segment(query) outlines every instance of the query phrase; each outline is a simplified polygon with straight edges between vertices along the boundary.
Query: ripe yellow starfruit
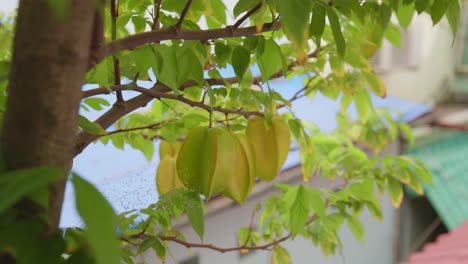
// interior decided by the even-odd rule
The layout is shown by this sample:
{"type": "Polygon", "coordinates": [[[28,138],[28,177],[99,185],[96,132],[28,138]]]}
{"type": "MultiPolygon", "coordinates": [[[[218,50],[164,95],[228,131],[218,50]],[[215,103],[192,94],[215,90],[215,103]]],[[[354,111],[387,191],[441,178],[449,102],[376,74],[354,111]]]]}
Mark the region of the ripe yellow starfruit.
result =
{"type": "Polygon", "coordinates": [[[181,146],[176,143],[177,144],[172,144],[169,142],[165,140],[161,140],[159,147],[159,156],[161,159],[168,155],[173,156],[174,156],[180,147],[181,146]]]}
{"type": "Polygon", "coordinates": [[[235,151],[235,155],[233,161],[232,160],[233,174],[231,180],[228,186],[222,193],[224,195],[228,197],[241,204],[245,202],[253,186],[255,178],[254,173],[255,173],[254,166],[254,159],[252,150],[246,136],[242,134],[234,134],[235,151]]]}
{"type": "Polygon", "coordinates": [[[156,174],[156,186],[159,194],[161,195],[166,193],[174,189],[179,188],[183,188],[184,186],[177,176],[176,165],[177,152],[180,147],[180,143],[172,144],[166,141],[162,140],[160,144],[159,152],[160,156],[160,162],[157,169],[156,174]]]}
{"type": "Polygon", "coordinates": [[[289,152],[290,146],[290,132],[286,123],[278,117],[274,117],[268,121],[261,117],[255,117],[249,120],[246,130],[247,137],[253,149],[255,166],[255,176],[256,176],[265,181],[270,181],[274,179],[278,173],[285,161],[289,152]]]}
{"type": "Polygon", "coordinates": [[[206,196],[208,198],[217,193],[220,193],[226,189],[230,182],[234,171],[233,162],[235,155],[235,147],[234,138],[225,128],[214,128],[198,127],[189,132],[182,145],[178,155],[176,167],[179,178],[184,185],[188,188],[206,196]]]}

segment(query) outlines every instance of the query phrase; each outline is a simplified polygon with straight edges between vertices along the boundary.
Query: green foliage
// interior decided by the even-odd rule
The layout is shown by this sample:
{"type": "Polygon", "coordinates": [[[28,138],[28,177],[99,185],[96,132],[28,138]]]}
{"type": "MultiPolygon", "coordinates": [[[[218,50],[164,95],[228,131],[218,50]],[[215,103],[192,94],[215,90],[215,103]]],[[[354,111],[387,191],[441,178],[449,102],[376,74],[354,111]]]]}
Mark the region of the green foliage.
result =
{"type": "Polygon", "coordinates": [[[48,192],[44,193],[40,192],[40,189],[47,188],[47,185],[62,178],[63,178],[63,171],[59,169],[37,168],[30,169],[23,169],[6,172],[0,174],[0,214],[2,213],[26,195],[34,194],[35,200],[47,208],[48,198],[48,192]]]}
{"type": "Polygon", "coordinates": [[[98,124],[94,122],[92,122],[85,117],[81,115],[78,118],[78,122],[80,127],[85,131],[91,134],[98,135],[105,135],[106,133],[106,131],[98,124]]]}
{"type": "Polygon", "coordinates": [[[95,260],[96,264],[119,263],[120,249],[115,228],[117,223],[117,218],[114,211],[111,206],[93,185],[74,174],[72,180],[76,195],[76,207],[86,226],[85,236],[88,242],[95,260]]]}
{"type": "MultiPolygon", "coordinates": [[[[411,145],[414,141],[409,125],[395,121],[396,114],[387,109],[373,108],[370,93],[385,98],[387,90],[369,61],[385,37],[395,46],[401,46],[400,28],[407,29],[415,15],[423,13],[430,15],[434,24],[446,18],[453,33],[457,31],[460,20],[460,3],[456,0],[394,0],[372,1],[346,0],[327,1],[323,0],[237,0],[231,15],[221,0],[163,1],[155,8],[152,0],[117,0],[119,13],[116,25],[117,38],[127,40],[114,45],[115,54],[107,54],[83,76],[83,83],[99,85],[98,94],[114,93],[116,76],[124,84],[118,89],[133,90],[146,94],[111,106],[112,101],[85,95],[80,106],[86,111],[111,109],[102,118],[112,117],[112,122],[92,122],[84,114],[78,116],[78,133],[91,135],[104,144],[111,142],[118,149],[133,148],[141,151],[149,161],[154,157],[154,140],[164,139],[173,144],[183,139],[196,127],[226,127],[232,133],[245,133],[247,123],[252,116],[264,116],[266,127],[272,128],[271,118],[282,117],[299,149],[304,183],[318,175],[329,180],[340,179],[345,183],[337,191],[315,188],[305,185],[277,185],[278,193],[263,201],[258,225],[239,228],[239,251],[252,250],[272,242],[272,263],[290,263],[289,252],[278,242],[300,236],[310,241],[327,255],[341,252],[342,246],[338,233],[345,223],[360,243],[364,241],[365,231],[359,215],[365,208],[378,220],[382,219],[381,207],[376,195],[387,192],[394,206],[398,208],[403,198],[403,184],[422,194],[423,184],[431,184],[430,170],[419,160],[408,156],[388,155],[382,158],[372,155],[384,151],[401,133],[411,145]],[[312,98],[318,92],[341,103],[341,111],[337,114],[338,128],[328,135],[311,123],[294,117],[294,100],[305,97],[312,98]],[[303,87],[287,87],[296,94],[289,99],[282,96],[271,79],[280,75],[288,79],[296,75],[304,77],[303,87]],[[359,118],[354,120],[345,111],[351,106],[356,108],[359,118]],[[121,113],[146,105],[151,96],[154,100],[142,111],[133,111],[125,115],[121,113]],[[147,81],[156,82],[149,92],[138,85],[147,81]],[[120,77],[114,70],[114,62],[112,55],[120,60],[120,77]],[[224,76],[219,69],[233,69],[235,76],[224,76]],[[396,14],[398,24],[390,23],[391,14],[396,14]],[[149,32],[157,22],[159,31],[149,32]],[[256,65],[261,75],[254,75],[256,65]],[[232,17],[240,23],[236,23],[227,20],[232,17]],[[119,119],[109,128],[115,118],[119,119]]],[[[143,209],[124,212],[117,216],[107,201],[92,185],[76,175],[72,177],[77,208],[85,223],[86,228],[68,228],[63,237],[59,234],[47,237],[47,241],[38,241],[46,229],[47,221],[17,220],[14,204],[23,199],[29,199],[46,209],[49,198],[48,184],[61,179],[62,170],[38,168],[0,173],[0,254],[7,252],[18,259],[18,263],[105,263],[134,262],[136,256],[152,249],[163,263],[170,252],[168,241],[189,245],[174,223],[186,219],[203,243],[205,231],[205,201],[194,190],[176,189],[160,196],[158,202],[143,209]],[[25,230],[16,234],[10,230],[25,230]]],[[[14,19],[2,19],[0,29],[0,126],[5,112],[14,33],[14,19]]],[[[67,19],[68,1],[48,0],[51,11],[62,19],[67,19]]],[[[111,42],[112,26],[108,0],[104,10],[104,43],[111,42]]]]}

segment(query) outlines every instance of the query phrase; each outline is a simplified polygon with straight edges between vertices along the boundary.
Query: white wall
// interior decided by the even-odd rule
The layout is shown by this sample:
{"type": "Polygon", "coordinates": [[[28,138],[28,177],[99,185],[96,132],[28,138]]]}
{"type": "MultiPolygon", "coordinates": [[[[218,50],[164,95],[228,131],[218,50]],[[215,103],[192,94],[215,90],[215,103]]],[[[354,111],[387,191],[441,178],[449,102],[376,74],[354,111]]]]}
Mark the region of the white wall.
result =
{"type": "Polygon", "coordinates": [[[441,87],[448,85],[444,82],[453,80],[455,63],[454,56],[455,52],[452,43],[453,36],[450,28],[445,18],[440,25],[433,27],[432,22],[430,17],[426,15],[415,16],[409,30],[416,34],[413,39],[415,42],[412,51],[416,53],[419,58],[417,67],[392,67],[388,70],[380,73],[380,75],[387,87],[389,95],[424,103],[434,103],[440,96],[441,87]]]}

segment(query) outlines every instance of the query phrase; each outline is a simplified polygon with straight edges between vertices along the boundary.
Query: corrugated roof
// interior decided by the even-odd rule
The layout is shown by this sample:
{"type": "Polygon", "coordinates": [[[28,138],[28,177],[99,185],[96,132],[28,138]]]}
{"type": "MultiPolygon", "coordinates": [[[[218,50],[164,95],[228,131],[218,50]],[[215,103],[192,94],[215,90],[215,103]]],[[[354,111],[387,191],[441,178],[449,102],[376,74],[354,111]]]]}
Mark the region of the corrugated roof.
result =
{"type": "Polygon", "coordinates": [[[447,228],[452,229],[458,227],[468,219],[468,181],[468,162],[465,161],[468,156],[468,133],[459,131],[453,131],[442,129],[439,130],[420,140],[416,147],[410,150],[408,154],[421,158],[428,166],[432,172],[433,176],[433,185],[424,185],[425,194],[447,228]]]}
{"type": "Polygon", "coordinates": [[[468,221],[461,226],[445,234],[439,235],[435,242],[426,245],[422,251],[411,254],[406,264],[464,264],[468,263],[468,221]]]}

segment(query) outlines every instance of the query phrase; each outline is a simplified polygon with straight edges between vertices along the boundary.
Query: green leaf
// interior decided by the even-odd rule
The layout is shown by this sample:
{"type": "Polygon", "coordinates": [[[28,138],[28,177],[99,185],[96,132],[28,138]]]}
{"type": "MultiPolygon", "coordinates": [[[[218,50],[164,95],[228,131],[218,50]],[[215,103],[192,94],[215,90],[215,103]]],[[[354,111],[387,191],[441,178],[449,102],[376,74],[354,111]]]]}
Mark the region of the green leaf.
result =
{"type": "Polygon", "coordinates": [[[309,30],[310,14],[312,6],[312,1],[296,0],[291,0],[287,1],[277,1],[278,12],[279,12],[281,19],[282,27],[286,35],[296,49],[300,54],[303,54],[307,48],[307,41],[309,37],[309,30]]]}
{"type": "Polygon", "coordinates": [[[48,184],[58,180],[64,176],[64,171],[59,169],[43,168],[31,168],[27,169],[23,169],[7,172],[0,174],[0,214],[9,208],[22,198],[27,195],[39,189],[48,185],[48,184]]]}
{"type": "Polygon", "coordinates": [[[368,60],[361,54],[360,54],[354,50],[349,50],[346,53],[344,58],[345,62],[352,66],[356,68],[362,69],[363,71],[370,72],[372,69],[372,67],[368,60]]]}
{"type": "Polygon", "coordinates": [[[326,213],[326,205],[324,200],[323,199],[321,194],[316,190],[312,189],[308,189],[309,201],[311,205],[312,209],[315,213],[316,214],[321,217],[325,215],[326,213]]]}
{"type": "Polygon", "coordinates": [[[106,100],[102,98],[94,97],[90,98],[87,98],[83,100],[83,102],[95,110],[99,110],[98,111],[103,109],[103,106],[110,106],[110,103],[106,100]]]}
{"type": "Polygon", "coordinates": [[[112,59],[113,58],[109,57],[104,60],[96,65],[94,71],[90,71],[87,73],[86,80],[89,83],[93,83],[97,84],[101,87],[107,87],[113,84],[113,80],[110,78],[111,70],[110,72],[111,67],[110,67],[113,63],[112,59]]]}
{"type": "Polygon", "coordinates": [[[390,199],[395,208],[399,208],[400,205],[403,199],[403,191],[402,187],[399,182],[392,178],[388,178],[388,189],[390,197],[390,199]]]}
{"type": "Polygon", "coordinates": [[[265,82],[270,79],[270,77],[280,69],[282,65],[282,60],[283,55],[280,48],[276,42],[272,39],[267,39],[265,42],[265,47],[264,51],[261,56],[259,56],[258,60],[258,64],[262,77],[262,81],[265,82]]]}
{"type": "Polygon", "coordinates": [[[424,162],[419,159],[415,157],[409,156],[400,156],[398,160],[403,160],[407,162],[407,164],[411,166],[411,167],[423,181],[429,184],[432,184],[432,178],[430,169],[428,168],[424,162]]]}
{"type": "Polygon", "coordinates": [[[356,238],[362,243],[364,242],[365,230],[363,225],[357,217],[353,216],[349,216],[345,219],[347,219],[347,224],[349,228],[356,238]]]}
{"type": "Polygon", "coordinates": [[[223,2],[222,0],[211,0],[210,3],[213,10],[213,14],[212,16],[208,16],[206,17],[209,27],[214,28],[218,28],[225,24],[226,24],[226,7],[223,2]]]}
{"type": "Polygon", "coordinates": [[[355,105],[359,115],[359,117],[364,123],[368,120],[372,113],[373,109],[371,99],[368,92],[365,90],[361,90],[357,92],[354,94],[355,105]]]}
{"type": "Polygon", "coordinates": [[[133,148],[141,151],[147,160],[149,161],[152,159],[154,152],[154,145],[152,141],[144,138],[143,135],[139,134],[133,134],[127,141],[131,146],[133,148]]]}
{"type": "Polygon", "coordinates": [[[232,60],[231,58],[233,68],[236,75],[239,79],[242,79],[249,66],[250,62],[250,52],[245,49],[246,48],[240,47],[239,46],[234,48],[232,55],[232,60]]]}
{"type": "Polygon", "coordinates": [[[290,264],[291,262],[290,256],[288,251],[284,248],[278,244],[274,247],[273,251],[271,264],[290,264]]]}
{"type": "Polygon", "coordinates": [[[330,25],[337,49],[339,55],[343,58],[344,58],[346,49],[346,45],[341,28],[340,22],[335,10],[329,7],[327,7],[327,16],[329,20],[330,25]]]}
{"type": "Polygon", "coordinates": [[[294,138],[297,139],[301,138],[301,136],[303,128],[301,121],[298,119],[291,119],[287,121],[291,132],[294,138]]]}
{"type": "Polygon", "coordinates": [[[308,201],[309,201],[307,192],[304,186],[300,185],[298,188],[296,196],[294,202],[291,207],[290,213],[291,229],[292,239],[305,228],[305,224],[308,218],[310,205],[308,201]]]}
{"type": "Polygon", "coordinates": [[[177,84],[177,74],[173,74],[178,71],[177,64],[176,51],[176,47],[171,47],[164,45],[159,45],[155,46],[152,46],[154,53],[156,59],[154,60],[152,68],[155,75],[158,81],[166,85],[172,89],[177,95],[179,92],[177,84]]]}
{"type": "Polygon", "coordinates": [[[389,24],[385,32],[385,38],[393,45],[399,48],[401,48],[401,35],[400,31],[397,26],[393,24],[389,24]]]}
{"type": "Polygon", "coordinates": [[[177,76],[176,79],[177,87],[181,86],[187,81],[192,79],[196,81],[199,85],[203,84],[203,68],[202,63],[191,48],[183,48],[182,52],[177,52],[177,74],[171,73],[177,76]]]}
{"type": "Polygon", "coordinates": [[[430,2],[429,0],[416,0],[415,3],[415,10],[419,13],[417,14],[421,14],[428,6],[430,2]]]}
{"type": "Polygon", "coordinates": [[[363,73],[366,78],[367,82],[368,85],[371,91],[376,95],[383,98],[386,97],[386,89],[384,84],[380,78],[376,75],[372,73],[363,73]]]}
{"type": "Polygon", "coordinates": [[[165,262],[166,252],[167,252],[166,247],[166,246],[163,241],[162,241],[158,238],[157,238],[152,246],[152,247],[156,253],[157,257],[162,261],[163,264],[165,262]]]}
{"type": "Polygon", "coordinates": [[[447,1],[445,0],[441,0],[437,1],[434,1],[433,6],[432,4],[431,12],[430,12],[433,23],[433,25],[436,25],[442,18],[444,14],[447,7],[447,1]]]}
{"type": "Polygon", "coordinates": [[[144,240],[143,241],[138,248],[137,253],[137,255],[139,255],[143,253],[155,244],[158,239],[159,241],[159,239],[155,237],[151,237],[144,240]]]}
{"type": "Polygon", "coordinates": [[[86,132],[90,134],[97,135],[106,135],[107,133],[98,123],[92,122],[85,117],[81,115],[79,115],[78,119],[78,123],[81,128],[86,132]]]}
{"type": "Polygon", "coordinates": [[[448,6],[446,12],[446,17],[450,25],[453,35],[453,42],[455,39],[455,35],[457,32],[458,28],[460,24],[460,13],[461,15],[459,1],[457,0],[448,0],[448,6]]]}
{"type": "Polygon", "coordinates": [[[236,5],[235,5],[233,10],[234,18],[238,17],[241,13],[246,12],[247,12],[253,8],[257,5],[263,1],[261,0],[239,0],[236,5]]]}
{"type": "MultiPolygon", "coordinates": [[[[411,22],[415,12],[415,6],[413,2],[412,4],[406,5],[400,5],[396,13],[398,20],[401,26],[405,29],[407,29],[411,22]]],[[[435,1],[438,2],[442,2],[440,1],[435,1]]]]}
{"type": "Polygon", "coordinates": [[[133,51],[134,56],[132,56],[134,59],[137,71],[139,72],[141,76],[144,76],[148,71],[154,62],[155,58],[155,56],[151,47],[147,45],[145,46],[140,48],[133,51]]]}
{"type": "Polygon", "coordinates": [[[74,174],[72,180],[74,186],[75,192],[76,207],[79,214],[83,220],[86,226],[86,236],[97,264],[120,263],[120,247],[117,232],[116,234],[117,217],[113,209],[101,193],[91,184],[78,176],[79,175],[74,174]]]}
{"type": "Polygon", "coordinates": [[[186,207],[185,209],[187,213],[189,221],[193,228],[203,242],[204,230],[204,214],[203,203],[199,196],[194,192],[191,192],[187,194],[187,197],[191,202],[186,203],[186,207]]]}
{"type": "Polygon", "coordinates": [[[417,194],[422,195],[424,194],[424,191],[421,183],[417,176],[414,174],[409,174],[409,181],[407,184],[410,188],[416,192],[417,194]]]}
{"type": "Polygon", "coordinates": [[[321,5],[317,4],[315,4],[313,10],[311,22],[310,27],[310,35],[315,37],[317,42],[318,44],[324,32],[326,21],[326,12],[325,8],[321,5]]]}
{"type": "Polygon", "coordinates": [[[137,15],[132,17],[132,21],[134,26],[135,32],[139,33],[144,31],[146,27],[146,21],[144,17],[137,15]]]}
{"type": "Polygon", "coordinates": [[[225,64],[231,55],[232,49],[231,47],[219,41],[218,40],[215,44],[215,52],[217,60],[218,63],[222,65],[226,65],[225,64]]]}
{"type": "Polygon", "coordinates": [[[249,227],[240,227],[238,231],[238,241],[239,245],[249,245],[249,240],[248,242],[249,237],[249,233],[250,231],[249,227]]]}
{"type": "Polygon", "coordinates": [[[375,195],[374,194],[374,182],[370,179],[365,179],[363,181],[351,184],[349,187],[350,193],[354,198],[359,200],[362,201],[368,201],[372,200],[375,195]]]}

